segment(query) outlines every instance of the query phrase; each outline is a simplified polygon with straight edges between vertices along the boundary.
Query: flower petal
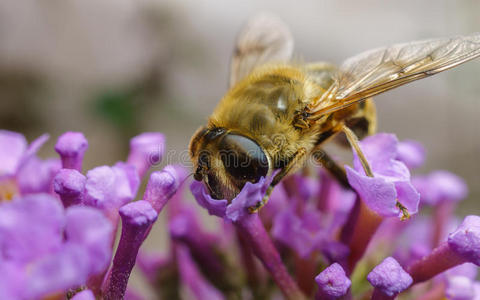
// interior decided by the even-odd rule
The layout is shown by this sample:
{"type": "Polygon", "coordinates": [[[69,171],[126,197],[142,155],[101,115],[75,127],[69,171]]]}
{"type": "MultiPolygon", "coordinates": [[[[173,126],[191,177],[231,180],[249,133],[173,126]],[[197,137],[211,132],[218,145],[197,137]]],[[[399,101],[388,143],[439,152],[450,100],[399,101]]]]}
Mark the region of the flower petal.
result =
{"type": "Polygon", "coordinates": [[[471,215],[466,217],[462,223],[454,232],[450,233],[448,239],[448,243],[451,249],[464,258],[468,261],[480,266],[480,217],[471,215]]]}
{"type": "Polygon", "coordinates": [[[368,274],[367,279],[374,287],[378,289],[385,294],[391,297],[405,290],[412,284],[413,280],[411,276],[405,271],[395,259],[391,257],[387,257],[368,274]]]}
{"type": "Polygon", "coordinates": [[[0,254],[0,260],[6,259],[20,263],[27,263],[52,251],[56,251],[61,246],[62,238],[61,234],[65,220],[63,206],[58,199],[46,194],[33,194],[20,198],[16,198],[11,202],[3,203],[0,207],[0,248],[2,250],[0,254]]]}
{"type": "Polygon", "coordinates": [[[138,173],[140,177],[143,177],[150,166],[155,165],[160,163],[164,154],[165,148],[165,138],[163,134],[156,132],[146,132],[148,133],[143,133],[135,137],[130,140],[130,151],[127,162],[135,166],[138,173]]]}
{"type": "Polygon", "coordinates": [[[369,177],[360,174],[348,166],[345,166],[348,180],[350,184],[357,192],[368,207],[380,215],[387,217],[390,216],[398,216],[399,210],[396,206],[396,192],[394,183],[388,182],[383,178],[369,177]]]}
{"type": "Polygon", "coordinates": [[[197,181],[193,181],[190,187],[192,193],[199,205],[206,209],[210,215],[214,215],[222,218],[226,216],[226,212],[228,201],[226,200],[218,200],[214,199],[210,196],[202,182],[197,181]]]}
{"type": "Polygon", "coordinates": [[[425,148],[419,142],[412,140],[404,140],[398,144],[397,150],[398,150],[396,159],[401,161],[406,164],[410,168],[418,168],[424,163],[426,154],[425,148]]]}
{"type": "Polygon", "coordinates": [[[420,198],[420,194],[416,190],[410,181],[399,181],[394,183],[397,195],[397,199],[399,203],[400,203],[408,210],[409,214],[416,214],[418,211],[418,207],[420,198]]]}
{"type": "Polygon", "coordinates": [[[13,132],[5,130],[0,130],[0,176],[11,176],[15,174],[21,162],[21,160],[27,147],[27,142],[24,136],[18,133],[13,132]]]}
{"type": "Polygon", "coordinates": [[[329,297],[338,298],[344,296],[347,292],[350,287],[351,283],[350,279],[346,275],[344,270],[338,263],[334,263],[325,269],[318,275],[315,278],[315,280],[318,285],[322,295],[329,297]]]}
{"type": "Polygon", "coordinates": [[[90,275],[99,273],[107,268],[110,262],[112,251],[113,227],[106,217],[97,209],[91,207],[81,206],[72,206],[67,209],[66,214],[66,221],[65,232],[67,243],[83,248],[87,251],[88,263],[88,271],[90,275]]]}

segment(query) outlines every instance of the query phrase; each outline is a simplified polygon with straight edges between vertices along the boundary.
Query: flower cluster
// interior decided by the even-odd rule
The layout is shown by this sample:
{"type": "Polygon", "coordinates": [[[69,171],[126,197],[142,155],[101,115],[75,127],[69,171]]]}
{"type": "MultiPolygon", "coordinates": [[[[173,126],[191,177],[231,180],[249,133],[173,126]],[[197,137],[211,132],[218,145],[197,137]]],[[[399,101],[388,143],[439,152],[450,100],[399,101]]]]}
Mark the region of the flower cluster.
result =
{"type": "Polygon", "coordinates": [[[350,189],[343,187],[321,167],[311,166],[304,172],[287,177],[275,187],[266,206],[257,214],[248,210],[262,199],[277,172],[245,186],[232,201],[212,199],[203,183],[194,181],[187,187],[188,171],[177,164],[150,174],[142,200],[135,201],[142,180],[151,166],[161,160],[165,145],[163,135],[156,133],[146,133],[131,139],[129,159],[111,166],[99,166],[82,174],[82,159],[89,145],[81,133],[68,132],[60,136],[55,147],[60,159],[40,160],[35,153],[48,137],[43,136],[28,145],[22,135],[0,130],[0,299],[42,299],[56,297],[79,299],[144,299],[126,286],[135,264],[160,299],[270,299],[282,297],[289,299],[393,299],[400,294],[406,299],[475,299],[480,297],[480,282],[475,281],[480,263],[480,217],[471,215],[459,222],[453,214],[456,204],[467,196],[467,188],[462,179],[447,171],[435,171],[427,175],[411,175],[410,171],[422,165],[426,152],[419,143],[412,141],[399,142],[392,134],[378,134],[360,141],[360,147],[371,168],[367,173],[355,152],[352,166],[344,166],[350,189]],[[140,249],[161,210],[166,210],[169,243],[156,253],[140,249]],[[120,220],[122,225],[118,247],[113,251],[114,239],[120,220]],[[214,217],[202,215],[202,209],[214,217]]]}
{"type": "Polygon", "coordinates": [[[68,132],[60,136],[54,148],[60,157],[44,160],[37,157],[36,153],[49,137],[45,134],[28,145],[24,137],[14,132],[0,130],[0,299],[38,299],[55,298],[94,299],[98,297],[105,299],[123,299],[126,292],[127,283],[140,247],[162,208],[178,187],[178,178],[172,166],[151,174],[143,200],[133,201],[136,197],[141,180],[150,166],[160,160],[163,154],[164,138],[161,133],[146,133],[132,139],[130,153],[127,162],[119,162],[112,166],[99,166],[82,175],[82,161],[89,144],[82,133],[68,132]],[[122,225],[122,234],[114,255],[112,250],[120,217],[122,225]]]}

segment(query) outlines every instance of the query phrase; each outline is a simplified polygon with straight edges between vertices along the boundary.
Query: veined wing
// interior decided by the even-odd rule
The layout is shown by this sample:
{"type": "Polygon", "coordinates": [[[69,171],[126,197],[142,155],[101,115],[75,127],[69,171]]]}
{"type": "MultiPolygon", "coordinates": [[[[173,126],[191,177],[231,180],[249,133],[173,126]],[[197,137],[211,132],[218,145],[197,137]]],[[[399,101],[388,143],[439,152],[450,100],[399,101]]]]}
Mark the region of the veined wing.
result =
{"type": "Polygon", "coordinates": [[[348,59],[342,64],[334,82],[326,93],[311,106],[310,110],[315,119],[324,114],[333,112],[355,103],[410,82],[433,75],[456,66],[480,56],[480,32],[467,36],[462,36],[451,38],[427,40],[395,45],[390,47],[381,48],[368,51],[348,59]]]}
{"type": "Polygon", "coordinates": [[[256,16],[249,20],[246,25],[237,38],[237,40],[231,63],[230,83],[230,87],[245,77],[257,66],[270,62],[286,62],[291,58],[293,51],[294,44],[292,35],[287,26],[275,15],[265,13],[256,16]]]}

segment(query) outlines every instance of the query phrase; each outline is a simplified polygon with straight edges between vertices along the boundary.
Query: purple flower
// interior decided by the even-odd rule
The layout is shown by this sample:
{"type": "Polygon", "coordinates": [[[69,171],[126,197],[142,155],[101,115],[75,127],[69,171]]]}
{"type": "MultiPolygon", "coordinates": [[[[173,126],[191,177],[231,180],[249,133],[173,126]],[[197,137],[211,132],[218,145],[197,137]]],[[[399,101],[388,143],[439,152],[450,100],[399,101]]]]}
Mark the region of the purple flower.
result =
{"type": "Polygon", "coordinates": [[[89,258],[88,269],[93,273],[99,273],[107,268],[110,262],[112,249],[111,248],[113,236],[113,228],[106,218],[104,218],[99,210],[93,208],[81,206],[72,206],[66,210],[66,221],[64,234],[68,243],[85,249],[89,258]]]}
{"type": "Polygon", "coordinates": [[[26,264],[60,248],[63,239],[61,235],[65,221],[63,207],[59,201],[48,195],[44,194],[38,195],[30,195],[21,198],[17,198],[13,201],[1,204],[0,209],[0,245],[2,259],[16,262],[22,264],[26,264]],[[31,224],[36,224],[36,226],[31,226],[31,224]]]}
{"type": "MultiPolygon", "coordinates": [[[[395,220],[397,222],[402,222],[398,226],[403,226],[403,232],[387,232],[384,237],[386,241],[385,242],[394,249],[394,258],[403,266],[407,266],[423,257],[431,252],[432,248],[431,244],[432,240],[432,225],[430,220],[422,216],[416,216],[407,223],[395,220]]],[[[386,224],[392,229],[393,224],[386,224]]]]}
{"type": "Polygon", "coordinates": [[[86,177],[75,169],[61,169],[55,177],[53,182],[54,190],[60,197],[65,207],[67,207],[71,205],[80,204],[83,200],[84,193],[86,181],[86,177]]]}
{"type": "Polygon", "coordinates": [[[288,208],[277,215],[274,220],[271,235],[277,240],[295,250],[301,257],[306,258],[315,250],[320,242],[325,240],[325,232],[322,230],[320,221],[322,217],[320,213],[313,210],[307,210],[299,217],[292,208],[288,208]]]}
{"type": "Polygon", "coordinates": [[[194,181],[191,185],[191,189],[192,193],[199,204],[201,206],[208,210],[209,214],[218,216],[234,222],[250,214],[248,209],[251,207],[255,207],[259,201],[261,201],[275,174],[268,177],[263,177],[256,183],[247,182],[238,195],[229,204],[227,200],[217,200],[212,198],[205,187],[202,182],[194,181]]]}
{"type": "Polygon", "coordinates": [[[368,274],[367,279],[374,287],[383,293],[389,296],[393,296],[405,290],[412,284],[413,280],[411,276],[405,271],[395,259],[391,257],[387,257],[368,274]]]}
{"type": "Polygon", "coordinates": [[[156,211],[159,212],[165,206],[167,202],[176,192],[179,185],[179,177],[175,168],[171,166],[167,166],[161,171],[157,171],[152,173],[148,182],[144,195],[143,199],[149,202],[156,211]]]}
{"type": "Polygon", "coordinates": [[[71,207],[65,211],[58,199],[46,194],[34,194],[16,198],[9,202],[0,205],[0,247],[2,251],[0,255],[1,269],[9,272],[0,272],[0,282],[9,282],[4,286],[0,284],[0,295],[10,295],[9,299],[33,299],[42,298],[86,284],[87,278],[105,270],[110,260],[112,237],[112,227],[103,214],[94,208],[82,207],[71,207]]]}
{"type": "Polygon", "coordinates": [[[92,291],[90,290],[84,290],[82,291],[77,293],[72,299],[73,300],[95,300],[95,297],[92,291]]]}
{"type": "Polygon", "coordinates": [[[345,295],[350,287],[351,283],[350,279],[346,275],[345,271],[343,269],[338,263],[334,263],[325,269],[318,275],[315,278],[316,283],[318,284],[319,290],[316,299],[336,299],[341,297],[345,295]]]}
{"type": "Polygon", "coordinates": [[[165,138],[163,134],[155,132],[149,132],[138,135],[130,140],[130,152],[128,157],[127,162],[135,166],[137,171],[140,178],[142,178],[150,167],[160,163],[164,154],[165,148],[165,138]]]}
{"type": "Polygon", "coordinates": [[[118,247],[114,257],[113,264],[102,287],[104,299],[121,299],[124,297],[129,277],[135,263],[139,249],[145,238],[145,235],[152,224],[156,221],[158,214],[152,207],[148,201],[140,200],[123,206],[119,211],[122,221],[122,232],[118,247]]]}
{"type": "Polygon", "coordinates": [[[469,300],[474,299],[475,294],[474,283],[472,280],[467,277],[463,276],[453,276],[448,279],[445,294],[446,298],[452,300],[469,300]]]}
{"type": "Polygon", "coordinates": [[[4,198],[8,200],[20,192],[21,194],[36,193],[42,192],[46,193],[51,192],[51,183],[56,172],[60,169],[60,165],[59,161],[55,159],[51,159],[44,161],[36,157],[36,153],[39,149],[48,139],[48,135],[43,135],[36,139],[27,148],[27,143],[23,135],[11,131],[0,130],[0,201],[4,198]]]}
{"type": "Polygon", "coordinates": [[[24,195],[26,194],[39,193],[48,193],[52,191],[52,184],[54,177],[61,167],[59,159],[52,159],[42,160],[34,156],[33,156],[24,164],[17,174],[17,181],[20,192],[24,195]]]}
{"type": "Polygon", "coordinates": [[[424,147],[418,142],[413,140],[405,140],[398,143],[396,159],[405,163],[405,165],[411,169],[420,167],[424,163],[425,159],[426,152],[424,147]]]}
{"type": "Polygon", "coordinates": [[[57,142],[55,146],[55,151],[60,155],[62,162],[62,167],[66,169],[74,169],[81,172],[82,169],[83,157],[88,147],[88,142],[84,136],[82,132],[66,132],[59,137],[57,142]]]}
{"type": "Polygon", "coordinates": [[[193,181],[190,187],[192,193],[199,205],[206,209],[210,215],[213,215],[224,218],[226,215],[226,209],[228,204],[228,200],[224,199],[225,200],[217,200],[212,198],[203,184],[203,183],[197,181],[193,181]]]}
{"type": "Polygon", "coordinates": [[[85,187],[85,204],[107,210],[108,211],[115,210],[134,199],[136,195],[139,186],[140,180],[133,166],[123,163],[118,163],[112,167],[106,166],[97,167],[87,172],[87,179],[85,187]]]}
{"type": "Polygon", "coordinates": [[[22,159],[27,148],[27,142],[24,136],[18,133],[8,131],[4,130],[0,130],[0,178],[4,176],[10,176],[15,175],[22,161],[22,159]]]}
{"type": "Polygon", "coordinates": [[[410,174],[408,169],[403,162],[396,160],[398,142],[395,136],[390,134],[381,133],[367,138],[360,142],[360,146],[367,159],[370,164],[374,177],[368,177],[365,174],[358,156],[354,152],[354,170],[346,165],[347,176],[349,183],[357,192],[369,208],[378,214],[385,217],[400,216],[405,216],[405,212],[402,212],[398,206],[397,202],[401,204],[408,212],[408,214],[414,214],[418,211],[419,195],[413,186],[410,181],[410,174]]]}
{"type": "Polygon", "coordinates": [[[450,172],[440,170],[431,173],[426,176],[416,176],[412,181],[415,187],[419,192],[421,196],[421,201],[423,204],[434,205],[444,202],[457,202],[467,197],[468,189],[465,183],[461,178],[450,172]]]}
{"type": "Polygon", "coordinates": [[[238,195],[228,204],[228,200],[215,200],[208,194],[204,185],[200,182],[196,182],[192,183],[191,188],[192,193],[200,205],[208,210],[209,213],[233,222],[240,234],[244,236],[255,254],[260,260],[271,275],[286,297],[292,299],[304,299],[304,296],[293,279],[291,278],[281,260],[280,255],[273,244],[257,214],[249,212],[249,208],[256,205],[261,201],[276,173],[275,171],[270,177],[262,178],[255,184],[247,182],[238,195]]]}
{"type": "Polygon", "coordinates": [[[470,216],[466,217],[460,226],[453,232],[449,234],[448,240],[448,244],[451,249],[468,261],[480,266],[480,216],[470,216]]]}

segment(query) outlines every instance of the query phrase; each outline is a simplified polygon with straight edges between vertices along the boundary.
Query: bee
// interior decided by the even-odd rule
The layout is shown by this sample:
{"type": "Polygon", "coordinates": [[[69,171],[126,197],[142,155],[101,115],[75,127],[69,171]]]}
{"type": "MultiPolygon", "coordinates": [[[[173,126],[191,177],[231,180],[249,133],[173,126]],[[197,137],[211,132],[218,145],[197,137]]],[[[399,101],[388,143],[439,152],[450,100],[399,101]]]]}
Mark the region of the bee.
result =
{"type": "Polygon", "coordinates": [[[191,139],[189,149],[194,168],[194,180],[203,181],[213,199],[233,199],[247,182],[257,183],[264,176],[274,176],[265,198],[250,210],[255,212],[264,205],[273,187],[287,175],[299,169],[310,155],[321,153],[317,158],[341,182],[347,185],[344,170],[333,161],[321,148],[324,143],[342,132],[359,155],[367,175],[373,175],[358,145],[358,139],[375,132],[376,126],[376,110],[371,97],[413,81],[427,77],[451,68],[480,56],[480,33],[450,38],[418,41],[371,50],[348,59],[339,67],[324,62],[301,64],[291,61],[293,50],[293,38],[286,25],[277,16],[262,14],[249,21],[238,36],[231,63],[230,88],[209,118],[206,126],[199,129],[191,139]]]}

